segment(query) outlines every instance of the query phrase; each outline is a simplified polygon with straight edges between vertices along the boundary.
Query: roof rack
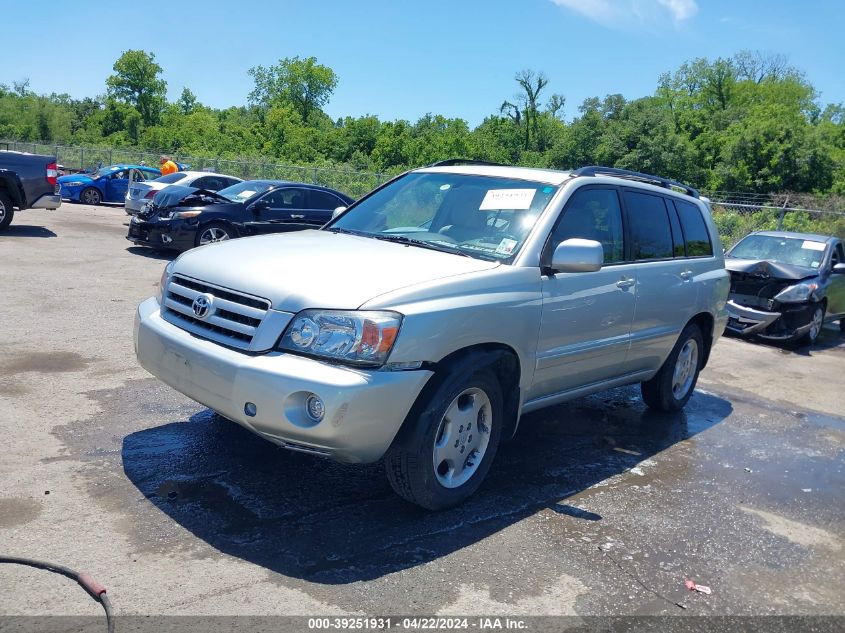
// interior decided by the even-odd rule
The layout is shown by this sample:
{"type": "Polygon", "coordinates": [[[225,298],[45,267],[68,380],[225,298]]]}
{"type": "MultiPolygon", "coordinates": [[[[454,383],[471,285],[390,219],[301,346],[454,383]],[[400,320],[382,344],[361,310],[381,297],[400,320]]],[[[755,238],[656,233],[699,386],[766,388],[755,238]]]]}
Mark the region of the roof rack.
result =
{"type": "Polygon", "coordinates": [[[427,165],[427,167],[440,167],[462,165],[476,165],[499,166],[506,166],[500,163],[486,161],[473,159],[459,158],[455,158],[438,161],[427,165]]]}
{"type": "Polygon", "coordinates": [[[694,198],[700,198],[699,192],[695,188],[673,180],[667,179],[657,176],[629,170],[617,168],[598,166],[586,166],[570,172],[571,176],[582,177],[589,177],[601,175],[615,176],[625,179],[633,180],[655,185],[669,189],[676,188],[681,190],[694,198]]]}

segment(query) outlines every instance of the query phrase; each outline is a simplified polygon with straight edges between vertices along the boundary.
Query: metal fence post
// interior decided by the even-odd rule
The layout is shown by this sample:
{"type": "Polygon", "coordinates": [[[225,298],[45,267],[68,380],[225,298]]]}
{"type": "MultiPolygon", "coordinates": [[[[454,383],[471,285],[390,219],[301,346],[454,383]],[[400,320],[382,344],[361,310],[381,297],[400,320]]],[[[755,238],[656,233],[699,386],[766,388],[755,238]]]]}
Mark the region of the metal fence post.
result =
{"type": "Polygon", "coordinates": [[[313,169],[313,173],[312,182],[314,184],[318,184],[318,169],[316,167],[313,169]]]}
{"type": "Polygon", "coordinates": [[[789,196],[787,195],[779,214],[777,226],[777,230],[783,230],[783,223],[785,215],[789,200],[789,196]]]}
{"type": "Polygon", "coordinates": [[[80,147],[80,170],[81,172],[84,168],[84,147],[80,147]]]}
{"type": "Polygon", "coordinates": [[[109,165],[113,164],[113,149],[110,148],[109,151],[109,165]]]}

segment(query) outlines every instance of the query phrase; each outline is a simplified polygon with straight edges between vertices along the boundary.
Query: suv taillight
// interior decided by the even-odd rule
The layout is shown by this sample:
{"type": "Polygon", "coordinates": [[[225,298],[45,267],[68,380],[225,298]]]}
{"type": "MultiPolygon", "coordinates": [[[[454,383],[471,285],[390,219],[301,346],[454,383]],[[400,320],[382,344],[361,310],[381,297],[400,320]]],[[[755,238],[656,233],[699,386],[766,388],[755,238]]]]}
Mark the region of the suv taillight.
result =
{"type": "Polygon", "coordinates": [[[145,199],[149,199],[154,198],[158,191],[153,189],[148,192],[147,193],[144,197],[145,199]]]}
{"type": "Polygon", "coordinates": [[[57,178],[58,174],[57,167],[57,163],[53,162],[47,165],[46,174],[46,179],[50,185],[55,185],[57,182],[57,178]]]}

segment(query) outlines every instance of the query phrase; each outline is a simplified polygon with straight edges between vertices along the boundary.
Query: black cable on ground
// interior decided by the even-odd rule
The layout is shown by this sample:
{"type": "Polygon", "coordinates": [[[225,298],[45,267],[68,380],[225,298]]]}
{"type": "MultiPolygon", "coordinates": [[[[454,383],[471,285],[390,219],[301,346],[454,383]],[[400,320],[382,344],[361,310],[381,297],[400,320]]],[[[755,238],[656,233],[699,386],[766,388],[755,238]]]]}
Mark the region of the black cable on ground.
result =
{"type": "Polygon", "coordinates": [[[105,612],[108,633],[114,633],[114,622],[112,609],[109,599],[106,594],[107,590],[89,575],[85,572],[80,573],[66,567],[47,562],[27,558],[4,556],[0,555],[0,564],[16,564],[45,570],[65,576],[73,580],[86,590],[89,595],[101,604],[105,612]]]}

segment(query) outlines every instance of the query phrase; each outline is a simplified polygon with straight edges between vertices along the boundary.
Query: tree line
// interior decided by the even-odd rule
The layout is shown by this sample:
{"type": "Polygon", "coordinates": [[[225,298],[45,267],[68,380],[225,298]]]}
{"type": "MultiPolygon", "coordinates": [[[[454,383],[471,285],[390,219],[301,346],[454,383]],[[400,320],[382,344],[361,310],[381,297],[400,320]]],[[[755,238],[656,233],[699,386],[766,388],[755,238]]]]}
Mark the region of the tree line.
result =
{"type": "Polygon", "coordinates": [[[594,163],[665,175],[708,190],[770,192],[785,191],[845,194],[845,106],[821,103],[818,93],[803,72],[789,64],[783,56],[742,51],[730,58],[694,59],[659,77],[653,95],[629,100],[618,94],[586,99],[568,121],[564,116],[566,96],[548,93],[548,75],[528,69],[514,74],[515,94],[491,106],[491,114],[473,129],[465,120],[429,113],[414,122],[405,120],[383,121],[372,115],[332,119],[323,111],[339,81],[335,72],[312,57],[280,59],[277,64],[249,69],[254,85],[243,106],[215,110],[200,103],[187,86],[175,102],[166,101],[167,87],[153,53],[133,49],[122,54],[105,81],[105,94],[76,100],[65,94],[36,95],[25,81],[0,86],[0,138],[54,143],[126,147],[242,159],[271,158],[279,162],[391,172],[456,156],[520,165],[566,169],[594,163]]]}

